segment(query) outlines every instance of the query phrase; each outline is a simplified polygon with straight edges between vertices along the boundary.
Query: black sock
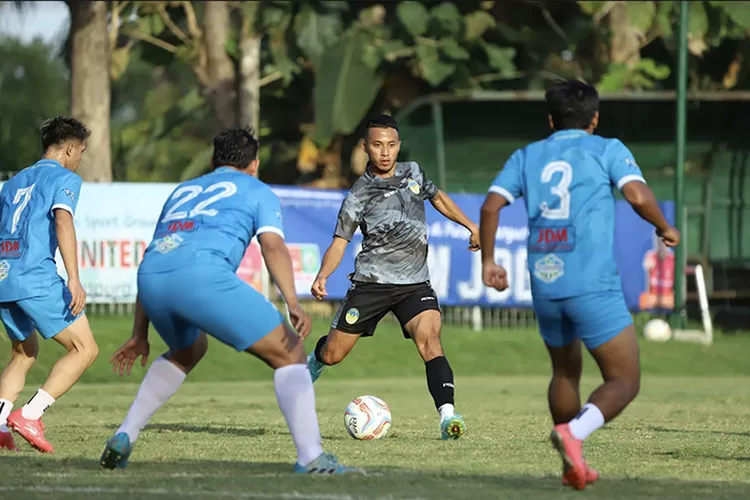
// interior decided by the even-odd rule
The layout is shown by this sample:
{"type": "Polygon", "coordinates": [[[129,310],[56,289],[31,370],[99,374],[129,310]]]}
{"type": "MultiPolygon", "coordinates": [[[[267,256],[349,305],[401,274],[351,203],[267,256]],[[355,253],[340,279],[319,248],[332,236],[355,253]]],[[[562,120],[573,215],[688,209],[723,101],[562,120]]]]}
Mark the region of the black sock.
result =
{"type": "Polygon", "coordinates": [[[318,361],[319,362],[323,364],[321,351],[327,340],[327,335],[322,337],[318,340],[318,341],[314,350],[315,357],[318,361]]]}
{"type": "Polygon", "coordinates": [[[454,383],[452,370],[447,360],[444,356],[440,356],[425,363],[428,388],[434,400],[435,405],[437,409],[446,404],[454,405],[454,383]]]}

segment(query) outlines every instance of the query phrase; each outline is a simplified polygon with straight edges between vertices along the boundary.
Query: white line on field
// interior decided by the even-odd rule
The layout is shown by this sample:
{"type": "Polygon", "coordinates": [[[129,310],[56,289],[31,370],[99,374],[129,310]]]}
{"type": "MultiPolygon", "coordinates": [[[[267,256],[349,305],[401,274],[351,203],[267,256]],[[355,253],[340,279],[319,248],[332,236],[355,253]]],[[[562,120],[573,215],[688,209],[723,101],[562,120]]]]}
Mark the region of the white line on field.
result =
{"type": "MultiPolygon", "coordinates": [[[[145,489],[137,489],[106,487],[76,487],[54,486],[0,486],[0,492],[55,493],[86,494],[129,494],[158,496],[159,495],[203,497],[223,497],[253,499],[311,500],[355,500],[369,497],[357,497],[349,495],[321,494],[308,494],[295,491],[274,493],[254,492],[191,490],[173,490],[161,488],[145,489]]],[[[389,496],[375,498],[379,500],[396,500],[397,497],[389,496]]],[[[418,498],[402,499],[400,500],[423,500],[418,498]]]]}

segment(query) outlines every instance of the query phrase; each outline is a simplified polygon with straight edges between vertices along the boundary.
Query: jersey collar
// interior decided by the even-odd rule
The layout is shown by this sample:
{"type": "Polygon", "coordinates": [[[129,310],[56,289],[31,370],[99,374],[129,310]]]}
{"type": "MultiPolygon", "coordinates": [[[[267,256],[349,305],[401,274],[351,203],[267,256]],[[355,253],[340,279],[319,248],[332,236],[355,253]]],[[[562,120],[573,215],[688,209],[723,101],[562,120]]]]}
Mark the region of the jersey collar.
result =
{"type": "Polygon", "coordinates": [[[392,179],[396,178],[400,178],[404,173],[402,165],[398,161],[396,164],[393,176],[388,178],[379,177],[372,173],[372,167],[369,159],[365,168],[364,176],[369,179],[376,182],[387,182],[392,179]]]}
{"type": "Polygon", "coordinates": [[[589,134],[585,130],[575,129],[568,129],[555,132],[549,136],[549,140],[560,140],[574,138],[582,137],[589,134]]]}
{"type": "Polygon", "coordinates": [[[50,159],[46,158],[43,158],[36,162],[37,165],[42,166],[62,167],[60,163],[55,160],[50,159]]]}
{"type": "Polygon", "coordinates": [[[220,172],[239,171],[233,167],[227,166],[222,166],[214,169],[214,172],[220,172]]]}

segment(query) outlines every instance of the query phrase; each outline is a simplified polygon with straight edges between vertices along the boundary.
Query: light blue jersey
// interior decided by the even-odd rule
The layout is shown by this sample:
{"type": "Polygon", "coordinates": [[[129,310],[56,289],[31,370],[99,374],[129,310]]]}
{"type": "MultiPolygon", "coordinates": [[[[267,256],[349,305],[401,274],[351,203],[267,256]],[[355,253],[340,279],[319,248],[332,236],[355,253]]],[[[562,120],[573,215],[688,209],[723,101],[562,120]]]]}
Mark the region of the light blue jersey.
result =
{"type": "Polygon", "coordinates": [[[544,140],[533,143],[515,152],[490,187],[490,191],[501,195],[511,203],[518,197],[524,198],[529,220],[528,260],[533,296],[537,299],[562,299],[596,292],[621,291],[621,283],[614,256],[615,198],[612,187],[620,189],[630,181],[646,182],[629,149],[621,141],[588,134],[582,130],[566,130],[557,132],[544,140]]]}
{"type": "Polygon", "coordinates": [[[171,350],[183,350],[193,345],[203,331],[239,351],[244,351],[279,326],[284,319],[280,312],[256,290],[238,277],[236,271],[253,237],[268,232],[284,236],[280,202],[270,188],[256,178],[229,167],[222,167],[199,178],[180,184],[165,203],[151,243],[147,249],[138,274],[138,295],[145,312],[159,334],[171,350]]]}
{"type": "Polygon", "coordinates": [[[139,267],[139,273],[158,273],[187,268],[197,265],[216,265],[236,271],[253,237],[266,232],[273,232],[283,237],[281,207],[278,198],[268,186],[256,178],[229,167],[221,167],[206,175],[180,184],[170,196],[163,208],[152,240],[139,267]]]}
{"type": "Polygon", "coordinates": [[[21,171],[4,183],[0,192],[0,302],[12,302],[47,294],[51,288],[63,282],[57,272],[55,257],[58,246],[55,227],[54,211],[58,209],[66,210],[74,215],[81,188],[81,178],[55,161],[43,159],[21,171]]]}

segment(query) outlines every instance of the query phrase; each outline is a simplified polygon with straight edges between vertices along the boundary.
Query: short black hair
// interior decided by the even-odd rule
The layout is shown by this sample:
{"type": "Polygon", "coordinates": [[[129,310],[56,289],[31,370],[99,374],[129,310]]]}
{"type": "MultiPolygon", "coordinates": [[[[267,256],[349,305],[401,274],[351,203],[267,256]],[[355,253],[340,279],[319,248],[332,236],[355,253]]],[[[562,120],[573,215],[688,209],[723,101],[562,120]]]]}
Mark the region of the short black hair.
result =
{"type": "Polygon", "coordinates": [[[253,130],[249,128],[232,128],[222,132],[213,139],[213,163],[215,168],[223,166],[230,166],[242,169],[247,168],[250,163],[258,158],[259,141],[255,138],[253,130]]]}
{"type": "Polygon", "coordinates": [[[90,135],[90,130],[80,121],[74,118],[66,116],[56,116],[56,117],[46,120],[41,127],[41,139],[43,150],[47,151],[51,146],[60,145],[70,140],[78,140],[82,142],[86,140],[90,135]]]}
{"type": "Polygon", "coordinates": [[[559,81],[548,89],[545,96],[547,104],[548,113],[551,117],[555,130],[578,129],[586,129],[591,125],[595,115],[599,110],[599,96],[597,90],[591,85],[577,80],[559,81]]]}
{"type": "Polygon", "coordinates": [[[369,118],[366,124],[365,133],[366,138],[371,128],[389,128],[394,129],[398,132],[399,130],[397,121],[392,117],[388,115],[382,114],[369,118]]]}

